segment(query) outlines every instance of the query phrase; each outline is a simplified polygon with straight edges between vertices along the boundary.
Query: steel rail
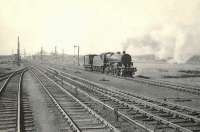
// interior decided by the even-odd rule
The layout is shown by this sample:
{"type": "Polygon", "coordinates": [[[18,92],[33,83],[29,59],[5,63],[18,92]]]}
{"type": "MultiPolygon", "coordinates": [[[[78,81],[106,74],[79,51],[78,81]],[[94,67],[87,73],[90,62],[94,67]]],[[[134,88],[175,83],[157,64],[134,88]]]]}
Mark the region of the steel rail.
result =
{"type": "MultiPolygon", "coordinates": [[[[141,124],[134,120],[129,117],[123,113],[122,112],[118,112],[119,114],[120,115],[125,119],[127,120],[131,123],[140,127],[146,131],[151,132],[152,132],[154,131],[146,127],[142,124],[141,124]]],[[[77,89],[78,91],[87,96],[93,100],[99,103],[109,109],[113,111],[114,109],[114,108],[110,106],[95,98],[91,96],[82,90],[81,89],[77,89]]],[[[69,86],[74,89],[76,89],[76,86],[73,85],[65,81],[63,83],[67,85],[68,86],[69,86]]],[[[106,121],[109,126],[111,124],[106,121]]],[[[58,79],[60,78],[54,77],[58,79]]]]}
{"type": "Polygon", "coordinates": [[[88,113],[90,113],[95,116],[95,117],[99,119],[103,122],[105,123],[103,124],[105,124],[111,128],[111,130],[116,131],[114,132],[119,132],[119,130],[113,126],[99,115],[94,111],[91,109],[86,105],[79,100],[65,89],[63,88],[55,82],[50,78],[43,73],[39,71],[41,74],[47,78],[57,86],[65,93],[71,97],[80,104],[86,109],[90,112],[88,113]]]}
{"type": "MultiPolygon", "coordinates": [[[[145,111],[139,108],[132,105],[130,105],[126,103],[121,101],[121,103],[118,99],[111,97],[110,98],[112,99],[116,101],[116,100],[122,104],[126,105],[124,106],[129,106],[129,107],[137,110],[142,113],[144,113],[150,117],[152,117],[156,120],[158,121],[162,121],[164,124],[168,124],[174,128],[178,128],[182,130],[183,131],[188,132],[192,132],[190,130],[183,128],[182,127],[172,123],[168,121],[156,116],[145,111]]],[[[67,78],[71,80],[72,81],[76,81],[74,82],[81,84],[79,85],[84,85],[82,83],[75,80],[70,79],[72,78],[67,78]]],[[[63,75],[62,77],[64,77],[63,75]]]]}
{"type": "Polygon", "coordinates": [[[169,83],[170,84],[179,86],[184,87],[193,88],[198,90],[199,89],[200,91],[200,86],[196,85],[189,84],[178,82],[174,83],[170,81],[167,80],[157,79],[154,81],[160,81],[164,83],[169,83]]]}
{"type": "Polygon", "coordinates": [[[14,73],[12,72],[8,73],[5,74],[0,76],[0,81],[2,81],[8,78],[10,74],[14,73]]]}
{"type": "Polygon", "coordinates": [[[5,77],[13,73],[14,72],[10,72],[8,73],[7,73],[0,75],[0,79],[5,77]]]}
{"type": "Polygon", "coordinates": [[[6,87],[11,78],[15,75],[23,71],[25,69],[19,69],[21,70],[17,70],[11,73],[3,84],[3,85],[0,89],[0,96],[6,87]]]}
{"type": "Polygon", "coordinates": [[[23,129],[22,125],[22,121],[21,116],[22,118],[21,109],[21,95],[22,79],[23,75],[26,70],[26,68],[21,68],[23,69],[17,70],[15,71],[10,74],[9,75],[8,77],[1,88],[0,89],[0,96],[4,94],[3,93],[5,90],[7,86],[11,79],[12,78],[17,75],[20,74],[21,74],[20,77],[18,84],[17,101],[17,106],[16,115],[17,113],[16,122],[16,130],[17,132],[21,132],[23,131],[22,127],[23,129]]]}
{"type": "MultiPolygon", "coordinates": [[[[118,78],[128,80],[135,81],[141,83],[141,82],[152,85],[161,87],[166,88],[168,88],[180,91],[189,93],[191,94],[200,95],[200,88],[197,86],[192,86],[188,85],[186,86],[182,84],[174,84],[170,82],[166,82],[161,80],[145,79],[141,78],[138,78],[134,77],[136,78],[124,77],[118,76],[107,74],[108,75],[118,78]]],[[[85,69],[77,68],[80,70],[84,70],[85,69]]],[[[70,71],[71,67],[70,69],[68,68],[66,68],[69,69],[70,71]]]]}
{"type": "Polygon", "coordinates": [[[173,84],[164,82],[162,81],[157,81],[150,79],[152,80],[148,79],[145,79],[147,80],[140,78],[124,78],[130,80],[144,83],[157,86],[168,88],[177,90],[193,94],[198,95],[200,95],[200,90],[199,88],[195,88],[187,87],[185,85],[185,87],[178,85],[173,84]]]}
{"type": "Polygon", "coordinates": [[[22,102],[22,93],[23,83],[22,85],[23,81],[23,79],[24,73],[28,70],[25,70],[21,73],[19,82],[18,86],[17,105],[18,106],[17,113],[17,132],[23,132],[24,131],[24,127],[23,122],[24,124],[23,117],[22,102]]]}
{"type": "MultiPolygon", "coordinates": [[[[119,90],[118,91],[115,87],[115,90],[111,90],[105,89],[103,90],[106,90],[107,93],[109,90],[110,94],[116,95],[114,94],[122,95],[121,97],[124,96],[126,98],[130,98],[128,99],[139,103],[143,102],[141,103],[145,104],[145,106],[157,107],[165,111],[166,112],[174,113],[178,115],[179,115],[184,118],[191,119],[197,122],[200,122],[200,118],[195,117],[190,115],[183,114],[183,113],[172,110],[168,108],[166,108],[157,104],[152,103],[145,100],[145,102],[143,99],[131,96],[126,92],[119,90]]],[[[160,103],[167,104],[166,102],[162,102],[160,103]]]]}
{"type": "MultiPolygon", "coordinates": [[[[168,111],[172,113],[174,113],[180,115],[184,117],[186,117],[190,119],[194,119],[194,120],[199,122],[199,119],[198,118],[194,118],[193,116],[186,115],[179,112],[174,111],[166,108],[163,109],[167,111],[168,111]]],[[[160,107],[158,108],[162,109],[164,108],[159,106],[158,106],[154,104],[147,102],[149,103],[145,103],[143,100],[143,104],[144,102],[146,106],[148,104],[149,105],[153,105],[155,107],[160,107]]],[[[185,128],[181,128],[183,130],[187,130],[185,128]]],[[[177,126],[176,123],[174,126],[178,127],[177,126]]],[[[172,125],[169,121],[168,123],[172,125]]],[[[112,90],[112,92],[113,92],[113,91],[112,90]]]]}
{"type": "MultiPolygon", "coordinates": [[[[140,79],[150,81],[161,84],[162,84],[166,85],[164,84],[171,85],[173,88],[173,86],[176,87],[181,87],[185,89],[185,88],[189,89],[193,89],[199,92],[200,92],[200,86],[196,85],[196,86],[194,85],[190,85],[176,82],[176,84],[169,81],[159,80],[161,79],[157,80],[153,79],[148,79],[136,77],[133,78],[129,77],[115,76],[117,75],[106,74],[109,75],[110,75],[117,78],[129,80],[140,79]]],[[[85,69],[79,67],[76,69],[80,70],[85,71],[85,69]]],[[[66,69],[73,70],[72,68],[68,68],[66,69]]],[[[62,64],[61,66],[63,66],[62,64]]],[[[88,70],[87,72],[89,72],[88,70]]]]}
{"type": "MultiPolygon", "coordinates": [[[[118,93],[121,93],[122,92],[126,94],[131,95],[135,97],[137,97],[141,99],[150,100],[158,102],[165,104],[172,105],[176,107],[181,107],[182,109],[186,109],[193,112],[200,112],[200,110],[192,108],[186,106],[178,105],[180,104],[175,104],[171,102],[168,102],[164,101],[166,102],[158,100],[157,100],[153,98],[142,95],[135,94],[126,92],[118,89],[114,87],[110,87],[102,85],[98,83],[87,80],[83,78],[81,78],[77,76],[69,74],[65,72],[63,72],[59,70],[58,71],[62,74],[67,75],[72,77],[75,78],[76,78],[90,84],[95,86],[98,87],[102,88],[106,87],[106,89],[115,89],[112,91],[116,92],[114,91],[118,91],[118,93]]],[[[49,66],[49,71],[50,69],[53,70],[57,70],[57,69],[50,67],[49,66]]]]}
{"type": "Polygon", "coordinates": [[[0,93],[1,95],[3,91],[6,87],[11,78],[17,73],[15,72],[10,75],[9,76],[6,80],[3,85],[0,89],[0,93]]]}
{"type": "MultiPolygon", "coordinates": [[[[140,112],[146,114],[144,115],[148,115],[148,116],[153,118],[158,121],[160,121],[165,124],[167,124],[172,127],[176,129],[177,128],[182,131],[187,132],[193,132],[190,130],[185,128],[170,122],[171,121],[168,121],[164,119],[152,114],[141,109],[133,105],[132,105],[125,103],[127,102],[121,101],[118,99],[114,97],[112,97],[110,96],[109,98],[118,102],[121,104],[125,105],[123,106],[129,106],[127,107],[132,108],[140,112]]],[[[83,84],[77,81],[74,82],[78,83],[82,85],[83,84]]],[[[104,93],[104,95],[109,96],[109,95],[104,93]]],[[[98,92],[101,94],[102,94],[102,92],[98,92]]]]}
{"type": "Polygon", "coordinates": [[[0,81],[2,81],[8,78],[8,76],[0,78],[0,81]]]}
{"type": "MultiPolygon", "coordinates": [[[[200,110],[196,109],[193,109],[189,107],[180,105],[179,104],[175,104],[170,102],[162,101],[159,100],[159,101],[155,99],[145,96],[136,95],[132,93],[124,92],[126,91],[118,90],[116,88],[116,92],[118,92],[118,93],[128,97],[137,99],[142,101],[144,100],[148,100],[150,104],[151,103],[152,105],[156,105],[150,102],[152,101],[155,102],[159,102],[161,104],[176,107],[174,108],[179,108],[181,110],[185,110],[189,111],[193,113],[200,113],[200,110]]],[[[184,114],[186,115],[182,115],[192,119],[197,120],[195,121],[200,122],[200,118],[196,118],[195,116],[192,116],[188,114],[189,115],[184,114]]],[[[183,113],[177,112],[178,115],[178,113],[182,114],[183,113]]],[[[170,110],[172,109],[166,108],[170,110]]]]}
{"type": "MultiPolygon", "coordinates": [[[[76,90],[83,94],[95,101],[109,109],[113,111],[114,111],[114,108],[110,106],[107,104],[106,104],[103,102],[90,95],[86,92],[82,90],[79,88],[78,88],[75,86],[65,81],[63,83],[68,86],[69,86],[74,89],[78,89],[76,90]]],[[[125,119],[130,121],[130,123],[136,124],[136,125],[149,132],[153,132],[154,131],[137,122],[121,112],[118,112],[119,114],[120,115],[125,118],[125,119]]],[[[60,78],[55,77],[58,79],[60,78]]]]}
{"type": "Polygon", "coordinates": [[[70,122],[70,126],[72,126],[77,132],[81,132],[81,130],[77,125],[67,113],[68,112],[65,112],[63,108],[61,106],[49,91],[44,85],[40,79],[39,79],[37,74],[32,71],[34,70],[31,70],[31,71],[34,76],[39,82],[42,87],[51,99],[61,113],[62,115],[63,113],[64,118],[68,121],[70,122]]]}

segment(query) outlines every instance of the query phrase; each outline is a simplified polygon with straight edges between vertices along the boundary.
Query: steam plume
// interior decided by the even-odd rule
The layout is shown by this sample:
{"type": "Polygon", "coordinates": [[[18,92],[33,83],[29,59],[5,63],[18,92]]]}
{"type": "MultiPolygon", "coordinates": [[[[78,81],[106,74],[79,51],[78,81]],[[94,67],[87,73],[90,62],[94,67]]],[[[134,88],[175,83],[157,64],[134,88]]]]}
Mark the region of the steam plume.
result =
{"type": "Polygon", "coordinates": [[[132,46],[135,49],[140,50],[143,48],[149,48],[154,55],[158,58],[161,59],[167,59],[172,58],[172,59],[168,61],[172,62],[183,63],[185,62],[191,57],[195,55],[200,55],[200,30],[198,29],[198,25],[194,24],[194,25],[183,26],[171,25],[164,25],[154,28],[150,28],[152,29],[145,32],[145,33],[138,36],[135,36],[131,38],[128,38],[124,44],[123,42],[123,50],[126,50],[132,46]]]}

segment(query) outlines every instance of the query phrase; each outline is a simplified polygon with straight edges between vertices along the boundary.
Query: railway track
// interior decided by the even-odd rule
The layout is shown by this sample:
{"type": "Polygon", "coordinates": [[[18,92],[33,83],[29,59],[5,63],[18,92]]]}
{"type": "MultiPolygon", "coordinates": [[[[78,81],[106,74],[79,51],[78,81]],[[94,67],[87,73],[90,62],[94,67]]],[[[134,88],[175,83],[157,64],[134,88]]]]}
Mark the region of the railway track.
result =
{"type": "Polygon", "coordinates": [[[32,111],[29,103],[28,96],[23,89],[23,76],[25,72],[28,69],[21,69],[23,70],[16,71],[9,75],[9,76],[5,82],[4,83],[0,90],[0,131],[6,131],[29,132],[34,131],[34,126],[32,114],[32,111]]]}
{"type": "MultiPolygon", "coordinates": [[[[187,85],[179,83],[174,83],[166,81],[160,80],[147,79],[143,78],[136,77],[134,78],[126,77],[116,76],[109,74],[106,75],[110,75],[117,78],[133,81],[140,83],[156,86],[160,87],[161,88],[166,88],[175,90],[188,93],[196,95],[200,95],[200,87],[197,86],[187,85]]],[[[65,68],[68,70],[74,70],[70,68],[69,68],[65,68]]],[[[77,69],[79,70],[83,70],[85,69],[79,68],[77,69]]]]}
{"type": "MultiPolygon", "coordinates": [[[[120,107],[123,112],[126,108],[128,111],[131,107],[131,109],[135,109],[140,116],[139,117],[148,122],[156,122],[157,120],[157,125],[165,128],[173,128],[180,131],[188,131],[192,132],[200,131],[200,112],[196,110],[191,109],[187,107],[174,104],[166,102],[161,102],[157,100],[150,98],[142,96],[140,96],[128,93],[124,91],[120,91],[115,89],[111,90],[110,89],[100,85],[78,77],[65,73],[58,71],[57,72],[57,78],[60,77],[60,80],[63,79],[68,82],[70,82],[75,86],[84,88],[84,90],[91,94],[95,97],[101,99],[102,95],[103,96],[105,100],[112,100],[117,103],[117,105],[121,104],[127,107],[120,107]],[[100,97],[97,96],[100,95],[100,97]]],[[[56,69],[48,69],[52,74],[55,73],[56,69]]],[[[115,103],[111,102],[110,105],[115,104],[115,103]]]]}
{"type": "Polygon", "coordinates": [[[200,89],[199,87],[189,86],[189,85],[177,84],[170,82],[163,81],[159,80],[146,79],[140,78],[127,78],[121,77],[128,80],[132,80],[137,82],[144,83],[152,85],[166,88],[173,89],[179,91],[186,92],[191,94],[200,95],[200,89]]]}
{"type": "Polygon", "coordinates": [[[46,92],[49,97],[55,105],[65,119],[66,123],[67,121],[68,126],[65,126],[65,131],[82,132],[110,132],[114,131],[116,132],[120,131],[105,120],[99,115],[78,99],[72,94],[57,84],[52,80],[42,73],[40,71],[32,69],[32,72],[36,78],[40,83],[42,87],[46,92]]]}
{"type": "MultiPolygon", "coordinates": [[[[140,99],[149,100],[150,102],[154,102],[160,104],[161,102],[161,105],[166,103],[170,106],[183,109],[186,110],[188,110],[187,113],[190,111],[192,111],[192,113],[199,113],[200,110],[196,109],[192,108],[194,109],[189,108],[189,107],[176,104],[164,101],[153,99],[155,98],[152,98],[142,95],[135,94],[126,92],[121,90],[121,91],[118,89],[115,90],[121,92],[119,93],[124,93],[128,95],[130,95],[136,97],[140,99]]],[[[48,67],[51,69],[52,68],[53,70],[57,70],[56,69],[52,67],[48,67]]],[[[134,78],[122,78],[125,79],[131,79],[131,80],[134,78]]],[[[94,81],[93,84],[95,84],[94,81]]],[[[65,72],[60,72],[63,73],[65,72]]],[[[87,81],[86,78],[85,80],[87,81]]],[[[102,87],[104,86],[99,86],[102,87]]],[[[169,83],[168,81],[167,83],[169,83]]]]}
{"type": "Polygon", "coordinates": [[[11,73],[5,73],[7,74],[0,75],[0,81],[2,81],[8,78],[9,76],[10,75],[14,72],[9,72],[11,73]]]}

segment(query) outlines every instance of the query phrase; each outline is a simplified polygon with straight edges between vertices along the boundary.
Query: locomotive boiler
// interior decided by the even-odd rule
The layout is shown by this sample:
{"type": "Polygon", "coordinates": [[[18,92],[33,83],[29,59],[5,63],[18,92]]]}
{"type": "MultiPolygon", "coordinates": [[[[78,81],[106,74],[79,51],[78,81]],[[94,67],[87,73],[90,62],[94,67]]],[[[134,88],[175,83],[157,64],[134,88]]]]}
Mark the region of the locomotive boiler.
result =
{"type": "Polygon", "coordinates": [[[133,65],[132,59],[130,55],[123,52],[123,54],[122,54],[119,52],[116,53],[112,52],[107,52],[99,55],[93,54],[85,55],[84,58],[84,68],[87,70],[93,71],[97,71],[100,72],[114,75],[119,76],[133,77],[133,76],[137,70],[133,65]]]}

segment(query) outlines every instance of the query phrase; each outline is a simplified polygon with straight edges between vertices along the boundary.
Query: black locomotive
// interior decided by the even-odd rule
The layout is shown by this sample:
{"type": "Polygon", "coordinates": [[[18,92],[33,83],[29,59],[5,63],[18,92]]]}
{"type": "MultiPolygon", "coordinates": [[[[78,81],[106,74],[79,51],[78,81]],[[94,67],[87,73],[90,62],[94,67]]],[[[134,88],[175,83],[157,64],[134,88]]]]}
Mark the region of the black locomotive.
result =
{"type": "Polygon", "coordinates": [[[93,71],[97,71],[100,72],[114,75],[118,76],[133,77],[133,76],[137,70],[135,67],[133,67],[132,57],[128,54],[125,53],[125,50],[122,55],[120,52],[115,53],[113,52],[109,52],[103,53],[99,55],[93,54],[85,55],[84,58],[84,68],[87,70],[93,71]]]}

